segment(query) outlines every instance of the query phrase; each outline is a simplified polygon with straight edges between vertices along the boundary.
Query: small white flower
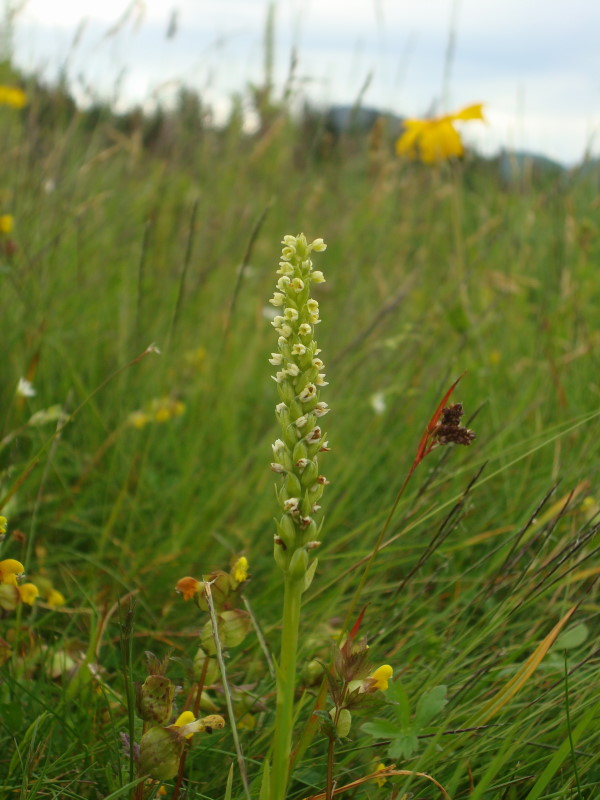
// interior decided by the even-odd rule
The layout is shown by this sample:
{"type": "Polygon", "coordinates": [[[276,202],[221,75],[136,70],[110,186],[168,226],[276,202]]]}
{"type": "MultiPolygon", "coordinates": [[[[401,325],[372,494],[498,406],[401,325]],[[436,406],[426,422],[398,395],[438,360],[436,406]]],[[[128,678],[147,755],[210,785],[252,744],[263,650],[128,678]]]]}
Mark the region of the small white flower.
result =
{"type": "Polygon", "coordinates": [[[320,448],[320,452],[329,452],[331,449],[328,444],[328,441],[324,441],[321,446],[320,448]]]}
{"type": "Polygon", "coordinates": [[[285,468],[282,464],[275,462],[271,462],[270,465],[271,470],[276,473],[284,473],[286,472],[285,468]]]}
{"type": "Polygon", "coordinates": [[[317,252],[322,252],[326,250],[327,246],[322,238],[316,238],[310,245],[311,249],[317,252]]]}
{"type": "Polygon", "coordinates": [[[312,333],[312,329],[310,325],[306,323],[303,323],[299,326],[298,331],[299,335],[303,336],[307,336],[311,334],[312,333]]]}
{"type": "Polygon", "coordinates": [[[285,295],[280,292],[275,292],[273,297],[269,301],[272,305],[276,307],[284,305],[285,301],[285,295]]]}
{"type": "Polygon", "coordinates": [[[293,515],[298,513],[299,502],[300,502],[299,498],[292,498],[287,499],[283,504],[283,510],[293,515]]]}
{"type": "Polygon", "coordinates": [[[283,451],[284,453],[286,449],[287,449],[285,444],[281,439],[277,439],[272,445],[272,449],[275,456],[279,453],[283,451]]]}
{"type": "Polygon", "coordinates": [[[295,247],[287,246],[283,248],[281,255],[281,259],[284,261],[289,261],[296,255],[296,251],[295,247]]]}
{"type": "Polygon", "coordinates": [[[312,260],[309,258],[310,259],[303,260],[302,263],[302,269],[306,271],[306,270],[310,270],[312,268],[313,264],[312,260]]]}
{"type": "Polygon", "coordinates": [[[307,415],[302,415],[295,420],[295,424],[298,428],[302,428],[307,423],[308,419],[307,415]]]}
{"type": "Polygon", "coordinates": [[[284,235],[283,239],[281,243],[289,247],[295,247],[297,243],[297,237],[292,235],[284,235]]]}
{"type": "Polygon", "coordinates": [[[290,337],[293,333],[293,329],[287,324],[284,324],[279,327],[278,332],[286,339],[290,337]]]}
{"type": "Polygon", "coordinates": [[[325,373],[319,373],[316,378],[315,382],[317,386],[324,386],[328,385],[328,382],[324,380],[325,378],[325,373]]]}
{"type": "Polygon", "coordinates": [[[324,363],[321,359],[317,358],[313,358],[312,362],[312,366],[317,368],[319,370],[324,368],[324,363]]]}
{"type": "Polygon", "coordinates": [[[315,283],[321,283],[325,282],[325,278],[323,272],[318,270],[312,272],[311,277],[312,281],[315,283]]]}
{"type": "Polygon", "coordinates": [[[279,269],[275,272],[283,276],[288,276],[293,274],[294,270],[292,266],[288,262],[284,261],[279,261],[279,269]]]}
{"type": "Polygon", "coordinates": [[[301,471],[303,471],[310,462],[309,459],[305,458],[299,458],[295,464],[295,466],[301,471]]]}
{"type": "Polygon", "coordinates": [[[294,308],[286,307],[284,311],[284,316],[286,320],[291,321],[296,321],[299,315],[297,310],[294,308]]]}
{"type": "Polygon", "coordinates": [[[283,361],[283,357],[281,353],[271,353],[271,358],[269,359],[269,363],[275,366],[280,365],[281,365],[283,361]]]}
{"type": "Polygon", "coordinates": [[[278,328],[284,321],[284,317],[280,315],[276,315],[271,322],[271,324],[274,328],[278,328]]]}
{"type": "Polygon", "coordinates": [[[282,291],[285,291],[290,284],[291,281],[289,276],[287,275],[283,275],[277,282],[277,288],[282,291]]]}
{"type": "Polygon", "coordinates": [[[287,374],[291,376],[292,377],[296,377],[300,372],[298,365],[293,362],[291,362],[288,366],[286,370],[287,374]]]}
{"type": "Polygon", "coordinates": [[[380,415],[384,413],[386,409],[386,404],[385,397],[384,393],[380,391],[372,394],[369,400],[371,406],[374,412],[378,415],[380,415]]]}
{"type": "Polygon", "coordinates": [[[311,508],[311,513],[315,513],[319,510],[321,509],[321,505],[314,503],[311,508]]]}
{"type": "Polygon", "coordinates": [[[299,398],[301,402],[307,402],[312,399],[315,395],[317,390],[315,384],[310,383],[299,393],[299,398]]]}
{"type": "Polygon", "coordinates": [[[280,403],[276,405],[275,410],[277,414],[280,414],[287,410],[287,406],[284,402],[280,402],[280,403]]]}
{"type": "Polygon", "coordinates": [[[292,350],[292,355],[297,355],[301,356],[305,354],[307,349],[306,346],[300,343],[297,343],[293,345],[292,350]]]}
{"type": "Polygon", "coordinates": [[[313,410],[313,412],[317,417],[321,417],[328,413],[329,413],[330,409],[327,403],[322,401],[318,402],[313,410]]]}
{"type": "Polygon", "coordinates": [[[36,391],[30,381],[22,377],[21,377],[18,382],[16,389],[16,394],[24,398],[28,398],[36,396],[36,391]]]}
{"type": "Polygon", "coordinates": [[[303,290],[305,285],[301,278],[295,277],[291,282],[291,287],[295,292],[299,292],[303,290]]]}
{"type": "MultiPolygon", "coordinates": [[[[316,480],[319,484],[323,485],[327,485],[331,482],[323,475],[319,475],[316,480]]],[[[327,442],[326,442],[325,443],[324,442],[322,448],[327,446],[327,442]]]]}
{"type": "Polygon", "coordinates": [[[287,374],[285,370],[282,370],[277,372],[275,376],[270,376],[278,383],[282,383],[287,378],[287,374]]]}
{"type": "Polygon", "coordinates": [[[301,516],[300,519],[301,527],[304,528],[308,527],[311,523],[313,519],[309,516],[301,516]]]}
{"type": "Polygon", "coordinates": [[[281,347],[285,346],[287,344],[286,339],[282,336],[281,335],[278,339],[278,346],[281,347]]]}
{"type": "Polygon", "coordinates": [[[317,426],[310,431],[311,432],[304,437],[308,443],[314,443],[318,441],[321,437],[322,433],[320,427],[317,426]]]}
{"type": "Polygon", "coordinates": [[[306,304],[306,307],[310,315],[318,315],[319,311],[319,302],[313,299],[309,299],[306,304]]]}

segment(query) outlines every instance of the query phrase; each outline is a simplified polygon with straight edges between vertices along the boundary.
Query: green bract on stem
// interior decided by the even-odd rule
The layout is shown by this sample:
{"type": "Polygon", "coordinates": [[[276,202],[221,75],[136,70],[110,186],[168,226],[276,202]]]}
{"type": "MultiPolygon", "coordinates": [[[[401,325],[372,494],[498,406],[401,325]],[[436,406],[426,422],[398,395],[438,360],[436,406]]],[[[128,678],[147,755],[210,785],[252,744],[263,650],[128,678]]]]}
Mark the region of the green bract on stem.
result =
{"type": "Polygon", "coordinates": [[[317,563],[313,555],[318,546],[321,524],[319,520],[320,502],[327,479],[319,473],[318,453],[329,449],[320,421],[329,411],[328,405],[319,398],[320,388],[326,385],[323,362],[314,335],[315,327],[320,323],[318,302],[310,297],[311,285],[325,281],[322,272],[313,270],[311,252],[323,252],[327,247],[321,238],[308,243],[304,235],[284,237],[276,290],[270,301],[279,311],[272,323],[278,334],[278,352],[272,353],[270,363],[278,369],[274,376],[280,400],[275,412],[281,427],[281,437],[274,441],[272,470],[282,475],[282,483],[276,490],[281,512],[274,540],[274,558],[284,576],[284,599],[281,654],[277,675],[277,702],[271,774],[271,800],[283,800],[287,787],[291,744],[299,619],[302,594],[309,585],[317,563]]]}

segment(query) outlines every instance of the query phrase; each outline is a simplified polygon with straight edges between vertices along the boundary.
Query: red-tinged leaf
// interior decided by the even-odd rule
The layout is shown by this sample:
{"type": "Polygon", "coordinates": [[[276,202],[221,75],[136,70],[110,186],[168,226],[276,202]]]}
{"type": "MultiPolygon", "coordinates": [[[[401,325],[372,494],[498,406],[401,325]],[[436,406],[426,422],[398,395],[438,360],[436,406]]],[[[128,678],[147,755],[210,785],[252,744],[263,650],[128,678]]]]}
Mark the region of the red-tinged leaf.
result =
{"type": "Polygon", "coordinates": [[[367,608],[369,604],[367,604],[361,611],[357,619],[348,635],[347,641],[352,642],[356,636],[359,630],[363,618],[367,608]]]}
{"type": "Polygon", "coordinates": [[[426,427],[419,443],[414,461],[412,467],[412,471],[415,468],[429,451],[427,447],[428,441],[435,428],[450,397],[465,373],[463,372],[454,382],[446,392],[443,397],[426,427]]]}

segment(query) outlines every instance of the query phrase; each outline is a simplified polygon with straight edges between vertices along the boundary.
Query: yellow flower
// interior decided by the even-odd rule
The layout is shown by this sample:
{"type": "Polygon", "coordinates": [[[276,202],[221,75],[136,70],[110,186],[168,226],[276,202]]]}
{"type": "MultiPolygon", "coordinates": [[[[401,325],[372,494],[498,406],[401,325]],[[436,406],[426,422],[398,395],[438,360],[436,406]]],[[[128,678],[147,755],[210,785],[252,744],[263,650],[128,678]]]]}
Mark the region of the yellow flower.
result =
{"type": "Polygon", "coordinates": [[[66,601],[62,593],[57,590],[52,588],[47,594],[46,599],[47,604],[53,608],[59,607],[65,605],[66,601]]]}
{"type": "MultiPolygon", "coordinates": [[[[387,782],[387,777],[383,776],[373,778],[375,782],[380,788],[387,782]]],[[[379,763],[375,768],[375,772],[380,772],[386,769],[385,763],[379,763]]]]}
{"type": "Polygon", "coordinates": [[[198,593],[202,585],[202,583],[195,578],[187,576],[179,580],[176,585],[176,591],[181,593],[185,601],[192,599],[194,595],[198,593]]]}
{"type": "Polygon", "coordinates": [[[32,583],[26,583],[17,587],[22,602],[32,606],[39,594],[39,591],[36,585],[32,583]]]}
{"type": "Polygon", "coordinates": [[[13,87],[0,85],[0,105],[7,105],[17,109],[23,108],[27,102],[27,97],[23,90],[17,87],[13,87]]]}
{"type": "Polygon", "coordinates": [[[24,572],[24,567],[20,562],[14,559],[7,559],[0,561],[0,582],[3,584],[8,584],[16,586],[17,582],[16,578],[24,572]]]}
{"type": "MultiPolygon", "coordinates": [[[[175,722],[174,725],[178,727],[181,727],[190,723],[194,723],[195,719],[193,712],[188,710],[181,713],[175,722]]],[[[191,739],[194,733],[190,733],[186,735],[186,739],[191,739]]]]}
{"type": "Polygon", "coordinates": [[[464,153],[464,149],[460,135],[453,126],[454,121],[483,120],[482,104],[474,104],[456,113],[425,120],[409,119],[404,122],[405,131],[396,143],[396,151],[398,155],[420,160],[426,164],[432,164],[455,157],[461,157],[464,153]]]}
{"type": "Polygon", "coordinates": [[[243,556],[237,560],[233,566],[232,571],[232,575],[234,580],[238,583],[242,583],[247,580],[248,576],[248,560],[243,556]]]}
{"type": "Polygon", "coordinates": [[[6,517],[0,515],[0,536],[6,533],[7,527],[7,522],[8,522],[6,517]]]}
{"type": "Polygon", "coordinates": [[[388,683],[393,674],[393,670],[391,666],[387,665],[382,665],[376,669],[369,679],[372,682],[371,685],[372,690],[377,690],[386,691],[388,687],[388,683]]]}
{"type": "Polygon", "coordinates": [[[151,417],[143,411],[139,410],[130,413],[128,419],[128,424],[137,429],[143,429],[147,423],[151,421],[151,417]]]}
{"type": "Polygon", "coordinates": [[[9,214],[0,215],[0,234],[4,234],[6,235],[11,233],[13,229],[14,225],[14,217],[9,214]]]}

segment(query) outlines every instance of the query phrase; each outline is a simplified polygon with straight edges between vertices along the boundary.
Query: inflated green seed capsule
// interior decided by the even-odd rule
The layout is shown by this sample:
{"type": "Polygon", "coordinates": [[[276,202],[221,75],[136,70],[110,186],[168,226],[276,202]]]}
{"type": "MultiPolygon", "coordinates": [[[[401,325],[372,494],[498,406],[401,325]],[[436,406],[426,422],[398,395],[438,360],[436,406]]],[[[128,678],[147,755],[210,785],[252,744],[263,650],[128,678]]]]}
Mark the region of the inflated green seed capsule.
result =
{"type": "MultiPolygon", "coordinates": [[[[350,731],[352,721],[350,712],[346,707],[340,710],[336,727],[336,733],[341,738],[347,737],[350,731]]],[[[329,713],[332,720],[335,720],[335,708],[332,708],[329,713]]]]}
{"type": "Polygon", "coordinates": [[[136,684],[136,709],[139,717],[143,720],[158,725],[165,723],[171,717],[175,686],[167,677],[160,675],[149,675],[142,684],[136,684]]]}
{"type": "Polygon", "coordinates": [[[152,727],[145,733],[140,742],[139,763],[139,771],[141,775],[148,775],[157,780],[169,780],[177,774],[185,740],[177,731],[170,728],[152,727]]]}

